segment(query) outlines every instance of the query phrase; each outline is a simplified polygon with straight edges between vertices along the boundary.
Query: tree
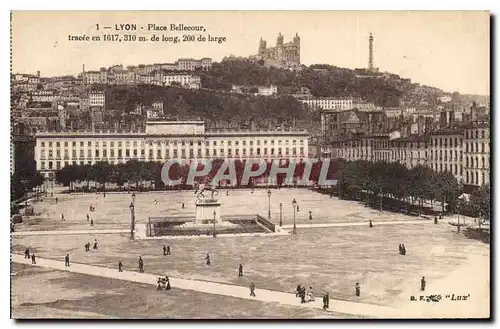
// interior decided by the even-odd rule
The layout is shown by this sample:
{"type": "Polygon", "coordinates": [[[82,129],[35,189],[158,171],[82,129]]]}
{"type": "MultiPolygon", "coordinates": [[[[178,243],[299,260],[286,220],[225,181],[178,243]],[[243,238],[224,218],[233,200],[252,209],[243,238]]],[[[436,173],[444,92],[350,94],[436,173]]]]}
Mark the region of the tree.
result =
{"type": "Polygon", "coordinates": [[[455,207],[457,199],[461,192],[461,188],[458,183],[457,179],[455,177],[452,173],[447,171],[436,173],[435,177],[435,181],[436,185],[435,190],[435,194],[436,198],[442,202],[442,210],[444,213],[445,209],[444,203],[448,203],[448,211],[452,211],[455,207]]]}
{"type": "Polygon", "coordinates": [[[490,221],[491,217],[491,203],[490,205],[491,196],[490,185],[488,184],[482,186],[473,192],[471,196],[470,202],[472,205],[475,213],[479,218],[479,224],[483,220],[490,221]]]}

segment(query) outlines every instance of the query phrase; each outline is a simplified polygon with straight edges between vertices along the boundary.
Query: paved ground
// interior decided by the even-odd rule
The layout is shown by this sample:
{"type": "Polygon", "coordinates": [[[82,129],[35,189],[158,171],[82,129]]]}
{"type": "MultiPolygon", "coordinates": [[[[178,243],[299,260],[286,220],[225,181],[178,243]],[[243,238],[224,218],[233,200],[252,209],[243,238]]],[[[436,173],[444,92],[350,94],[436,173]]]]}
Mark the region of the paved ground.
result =
{"type": "MultiPolygon", "coordinates": [[[[257,300],[270,301],[283,300],[282,304],[318,309],[318,305],[300,305],[294,295],[273,290],[292,291],[297,283],[312,284],[319,295],[323,291],[330,291],[330,296],[346,301],[337,305],[337,312],[375,317],[396,316],[391,308],[391,315],[384,315],[386,307],[371,304],[390,305],[403,308],[405,317],[415,314],[429,316],[476,317],[488,314],[489,260],[489,246],[455,233],[456,229],[447,223],[456,221],[456,217],[443,218],[438,225],[431,225],[433,221],[403,215],[377,211],[349,201],[341,201],[306,190],[290,189],[286,190],[273,190],[271,199],[272,207],[282,202],[284,228],[289,231],[293,226],[293,209],[284,209],[294,195],[301,206],[297,218],[298,235],[267,235],[270,239],[244,235],[237,239],[202,239],[170,241],[173,237],[166,237],[151,241],[132,241],[128,239],[130,215],[126,205],[128,194],[108,194],[105,200],[97,201],[96,226],[90,229],[84,217],[90,200],[98,200],[95,195],[61,196],[57,205],[48,200],[34,205],[37,215],[20,225],[12,240],[13,253],[22,253],[27,246],[42,258],[61,259],[69,251],[74,260],[83,263],[72,268],[80,266],[91,275],[98,268],[98,276],[113,278],[118,274],[115,269],[105,268],[116,266],[117,259],[122,258],[131,271],[139,255],[146,256],[147,270],[153,273],[168,273],[179,288],[222,296],[232,296],[233,290],[242,299],[249,301],[248,288],[249,279],[257,283],[257,300]],[[469,302],[458,303],[447,300],[437,303],[409,302],[409,295],[419,296],[418,286],[421,275],[426,275],[428,282],[427,293],[470,294],[469,302]],[[157,255],[163,243],[172,243],[175,255],[167,260],[157,255]],[[83,252],[83,244],[98,238],[102,249],[88,253],[83,252]],[[238,263],[245,264],[245,281],[237,280],[234,271],[238,263]],[[215,258],[214,266],[207,268],[201,261],[207,251],[215,258]],[[403,241],[410,253],[405,257],[397,256],[397,245],[403,241]],[[362,283],[362,298],[353,297],[354,282],[362,283]],[[61,222],[58,213],[67,210],[66,222],[61,222]],[[313,224],[309,219],[307,209],[313,209],[313,224]],[[368,228],[368,219],[373,220],[374,228],[368,228]],[[245,285],[225,291],[236,284],[245,285]],[[212,281],[199,286],[198,282],[212,281]],[[37,231],[32,237],[29,231],[37,231]]],[[[267,197],[264,190],[255,190],[253,195],[248,191],[231,191],[224,203],[227,216],[254,212],[256,208],[266,218],[267,197]]],[[[159,205],[192,198],[191,192],[141,193],[136,200],[143,207],[138,216],[139,222],[150,209],[153,217],[159,214],[185,215],[195,211],[187,204],[187,210],[165,207],[153,208],[150,201],[157,197],[159,205]]],[[[136,277],[132,271],[125,279],[152,285],[156,280],[156,274],[136,277]]],[[[43,266],[65,270],[62,262],[43,266]]],[[[272,221],[276,222],[280,212],[272,212],[272,221]]],[[[250,312],[247,317],[256,316],[250,312]]]]}
{"type": "MultiPolygon", "coordinates": [[[[132,200],[131,194],[123,193],[107,193],[105,199],[102,195],[92,194],[80,194],[76,195],[62,194],[56,194],[51,198],[47,198],[42,202],[33,203],[36,215],[26,219],[24,224],[16,224],[16,231],[30,231],[71,230],[90,229],[90,224],[86,219],[87,214],[94,219],[95,229],[110,229],[127,228],[130,224],[130,214],[129,205],[132,200]],[[94,212],[88,212],[90,204],[96,208],[94,212]],[[66,221],[62,222],[59,217],[64,214],[66,221]],[[54,203],[56,195],[60,202],[54,203]]],[[[295,214],[297,224],[309,224],[309,210],[313,218],[312,223],[339,223],[358,222],[372,220],[377,222],[386,221],[393,221],[414,220],[415,217],[368,208],[357,202],[353,201],[340,200],[305,189],[290,188],[278,190],[273,188],[271,198],[271,221],[278,225],[280,217],[280,203],[282,221],[285,225],[292,224],[294,215],[292,201],[295,197],[300,209],[295,214]]],[[[170,191],[166,192],[152,192],[136,193],[135,205],[136,219],[138,223],[147,222],[148,217],[169,216],[195,217],[195,197],[193,191],[170,191]],[[186,205],[182,210],[182,203],[186,205]]],[[[230,190],[228,195],[221,189],[218,199],[222,203],[221,216],[244,216],[260,214],[267,218],[268,208],[268,199],[265,189],[255,189],[253,194],[250,190],[243,189],[239,190],[230,190]]]]}
{"type": "MultiPolygon", "coordinates": [[[[257,300],[264,302],[274,302],[287,305],[321,309],[322,305],[321,297],[317,296],[316,301],[301,305],[300,300],[294,294],[263,289],[256,289],[256,297],[249,296],[249,288],[206,281],[181,279],[181,278],[170,277],[172,286],[181,289],[246,299],[257,300]]],[[[38,266],[84,274],[148,284],[156,285],[156,280],[160,274],[140,273],[128,271],[119,272],[115,269],[75,263],[72,263],[70,267],[65,267],[63,261],[59,261],[48,259],[38,258],[36,266],[38,266]]],[[[404,317],[400,310],[393,308],[370,304],[360,303],[330,299],[330,311],[377,318],[385,318],[404,317]]],[[[24,264],[31,264],[31,261],[25,259],[23,255],[12,254],[12,262],[24,264]]]]}

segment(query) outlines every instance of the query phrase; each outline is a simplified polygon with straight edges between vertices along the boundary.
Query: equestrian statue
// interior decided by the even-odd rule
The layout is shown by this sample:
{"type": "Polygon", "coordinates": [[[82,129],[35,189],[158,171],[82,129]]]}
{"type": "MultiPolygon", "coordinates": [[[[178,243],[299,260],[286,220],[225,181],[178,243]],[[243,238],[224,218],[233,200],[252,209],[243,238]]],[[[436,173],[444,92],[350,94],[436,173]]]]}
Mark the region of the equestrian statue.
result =
{"type": "Polygon", "coordinates": [[[195,195],[196,195],[198,200],[200,200],[207,199],[203,193],[206,191],[211,192],[210,199],[213,200],[214,200],[214,196],[217,196],[219,192],[218,191],[217,189],[211,187],[210,188],[208,184],[198,184],[195,191],[195,195]]]}

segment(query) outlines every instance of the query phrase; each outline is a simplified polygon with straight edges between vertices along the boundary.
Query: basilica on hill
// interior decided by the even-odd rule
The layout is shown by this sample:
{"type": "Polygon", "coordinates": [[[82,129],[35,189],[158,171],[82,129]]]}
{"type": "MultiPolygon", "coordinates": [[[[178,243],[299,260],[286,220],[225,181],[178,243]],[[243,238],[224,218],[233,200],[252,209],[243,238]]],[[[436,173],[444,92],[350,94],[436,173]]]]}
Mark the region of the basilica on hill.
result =
{"type": "Polygon", "coordinates": [[[267,47],[267,42],[261,38],[260,41],[257,55],[252,56],[252,59],[263,60],[265,66],[270,66],[282,68],[297,69],[301,67],[300,58],[300,38],[297,32],[292,41],[285,44],[283,34],[279,33],[275,47],[267,47]]]}

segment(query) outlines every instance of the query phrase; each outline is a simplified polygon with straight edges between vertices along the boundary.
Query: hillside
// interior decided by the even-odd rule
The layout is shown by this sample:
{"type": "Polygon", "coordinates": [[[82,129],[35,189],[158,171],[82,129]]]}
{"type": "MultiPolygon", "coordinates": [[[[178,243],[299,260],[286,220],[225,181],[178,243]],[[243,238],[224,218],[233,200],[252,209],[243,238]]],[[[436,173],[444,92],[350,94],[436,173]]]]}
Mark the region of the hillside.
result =
{"type": "Polygon", "coordinates": [[[294,126],[301,128],[311,128],[317,126],[314,122],[319,122],[319,114],[312,115],[304,105],[290,96],[269,97],[233,94],[225,92],[218,92],[207,90],[189,90],[181,88],[149,85],[139,85],[135,86],[101,86],[96,88],[106,89],[106,112],[115,117],[110,119],[114,121],[125,115],[129,115],[141,104],[149,107],[154,101],[163,101],[165,116],[186,117],[196,117],[201,118],[207,122],[208,126],[230,126],[239,127],[252,125],[256,128],[267,128],[279,126],[287,127],[294,126]]]}
{"type": "Polygon", "coordinates": [[[436,88],[411,83],[409,79],[405,79],[393,74],[368,74],[362,70],[352,70],[324,64],[312,65],[308,67],[304,66],[302,70],[297,72],[281,69],[265,67],[255,62],[239,60],[214,63],[211,70],[207,72],[201,72],[202,84],[205,88],[221,90],[230,90],[232,84],[239,85],[277,85],[279,91],[285,89],[299,89],[306,86],[314,97],[352,97],[375,103],[377,106],[390,107],[399,106],[400,99],[417,102],[424,101],[430,104],[434,104],[438,96],[444,95],[444,92],[436,88]]]}

